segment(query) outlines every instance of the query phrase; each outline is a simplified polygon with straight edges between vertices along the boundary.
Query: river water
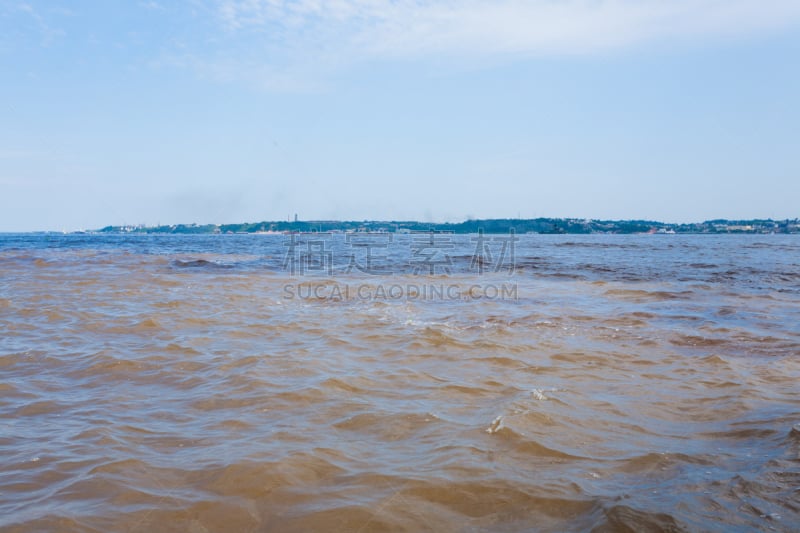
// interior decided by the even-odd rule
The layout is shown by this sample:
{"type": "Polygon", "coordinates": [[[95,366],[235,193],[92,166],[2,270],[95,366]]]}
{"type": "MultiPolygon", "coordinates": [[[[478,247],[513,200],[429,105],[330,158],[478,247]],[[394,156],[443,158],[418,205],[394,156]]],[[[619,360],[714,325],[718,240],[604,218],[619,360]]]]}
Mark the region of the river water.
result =
{"type": "Polygon", "coordinates": [[[800,240],[797,236],[691,235],[216,235],[196,236],[0,234],[0,529],[4,531],[788,531],[800,530],[800,240]]]}

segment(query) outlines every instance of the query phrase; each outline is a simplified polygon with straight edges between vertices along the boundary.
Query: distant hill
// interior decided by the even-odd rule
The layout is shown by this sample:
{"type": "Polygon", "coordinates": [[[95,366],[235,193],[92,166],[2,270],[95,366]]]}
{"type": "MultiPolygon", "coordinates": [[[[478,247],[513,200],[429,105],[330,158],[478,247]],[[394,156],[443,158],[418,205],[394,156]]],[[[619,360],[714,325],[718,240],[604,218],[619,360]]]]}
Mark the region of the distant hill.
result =
{"type": "Polygon", "coordinates": [[[511,231],[518,233],[563,234],[594,234],[599,233],[622,234],[651,233],[800,233],[800,219],[774,220],[769,219],[735,220],[718,219],[698,223],[676,224],[643,220],[605,220],[562,218],[538,218],[534,219],[477,219],[454,223],[429,223],[413,221],[267,221],[248,223],[213,225],[184,224],[151,226],[108,226],[95,231],[102,233],[221,234],[272,232],[282,233],[289,232],[447,232],[463,234],[483,232],[488,233],[507,233],[511,231]]]}

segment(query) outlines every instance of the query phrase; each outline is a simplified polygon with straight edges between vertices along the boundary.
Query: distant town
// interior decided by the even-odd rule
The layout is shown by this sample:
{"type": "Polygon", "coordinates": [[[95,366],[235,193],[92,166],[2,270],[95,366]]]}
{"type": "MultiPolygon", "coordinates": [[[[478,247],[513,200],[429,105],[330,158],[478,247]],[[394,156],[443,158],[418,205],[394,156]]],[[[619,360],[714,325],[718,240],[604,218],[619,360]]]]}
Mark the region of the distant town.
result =
{"type": "Polygon", "coordinates": [[[327,233],[377,232],[406,233],[431,232],[466,234],[482,232],[487,233],[507,233],[511,231],[518,233],[553,234],[789,234],[800,233],[800,219],[773,220],[769,219],[737,220],[721,219],[695,223],[680,224],[641,220],[605,220],[566,218],[506,219],[472,219],[457,223],[435,223],[412,221],[344,221],[322,220],[308,221],[298,220],[296,214],[293,220],[227,224],[213,224],[139,225],[108,226],[90,233],[199,234],[229,234],[312,233],[316,232],[327,233]]]}

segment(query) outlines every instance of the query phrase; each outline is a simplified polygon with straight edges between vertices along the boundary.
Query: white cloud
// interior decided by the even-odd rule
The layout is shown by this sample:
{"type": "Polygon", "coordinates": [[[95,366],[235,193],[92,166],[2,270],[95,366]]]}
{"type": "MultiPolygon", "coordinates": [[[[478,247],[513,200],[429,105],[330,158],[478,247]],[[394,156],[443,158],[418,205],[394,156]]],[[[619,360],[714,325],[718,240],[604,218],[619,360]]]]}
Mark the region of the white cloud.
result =
{"type": "Polygon", "coordinates": [[[781,29],[800,23],[800,2],[793,0],[363,0],[208,0],[222,30],[209,39],[213,52],[187,54],[169,59],[196,69],[201,75],[227,81],[238,80],[282,91],[315,86],[338,68],[368,61],[438,59],[483,62],[505,57],[607,53],[655,40],[672,42],[736,36],[781,29]]]}
{"type": "Polygon", "coordinates": [[[359,57],[414,57],[435,54],[576,53],[631,45],[653,38],[731,34],[771,29],[798,22],[800,18],[800,2],[793,0],[434,0],[219,0],[217,5],[219,17],[228,29],[235,31],[262,31],[287,47],[346,53],[359,57]]]}

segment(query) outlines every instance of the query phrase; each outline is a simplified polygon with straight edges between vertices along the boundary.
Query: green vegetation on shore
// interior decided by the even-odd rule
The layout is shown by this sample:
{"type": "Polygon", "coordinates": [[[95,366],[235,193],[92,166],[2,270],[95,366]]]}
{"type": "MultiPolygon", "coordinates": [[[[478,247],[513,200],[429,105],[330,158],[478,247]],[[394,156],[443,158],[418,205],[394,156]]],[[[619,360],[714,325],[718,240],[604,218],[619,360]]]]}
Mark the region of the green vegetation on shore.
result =
{"type": "Polygon", "coordinates": [[[800,219],[777,220],[765,219],[741,220],[712,220],[698,223],[676,224],[642,220],[621,220],[617,221],[567,218],[537,218],[533,219],[475,219],[457,223],[430,223],[410,221],[280,221],[214,225],[183,224],[150,226],[108,226],[96,231],[103,233],[148,233],[193,234],[283,232],[424,232],[430,231],[460,233],[506,233],[512,230],[519,233],[562,234],[588,234],[603,233],[620,234],[653,233],[800,233],[800,219]]]}

